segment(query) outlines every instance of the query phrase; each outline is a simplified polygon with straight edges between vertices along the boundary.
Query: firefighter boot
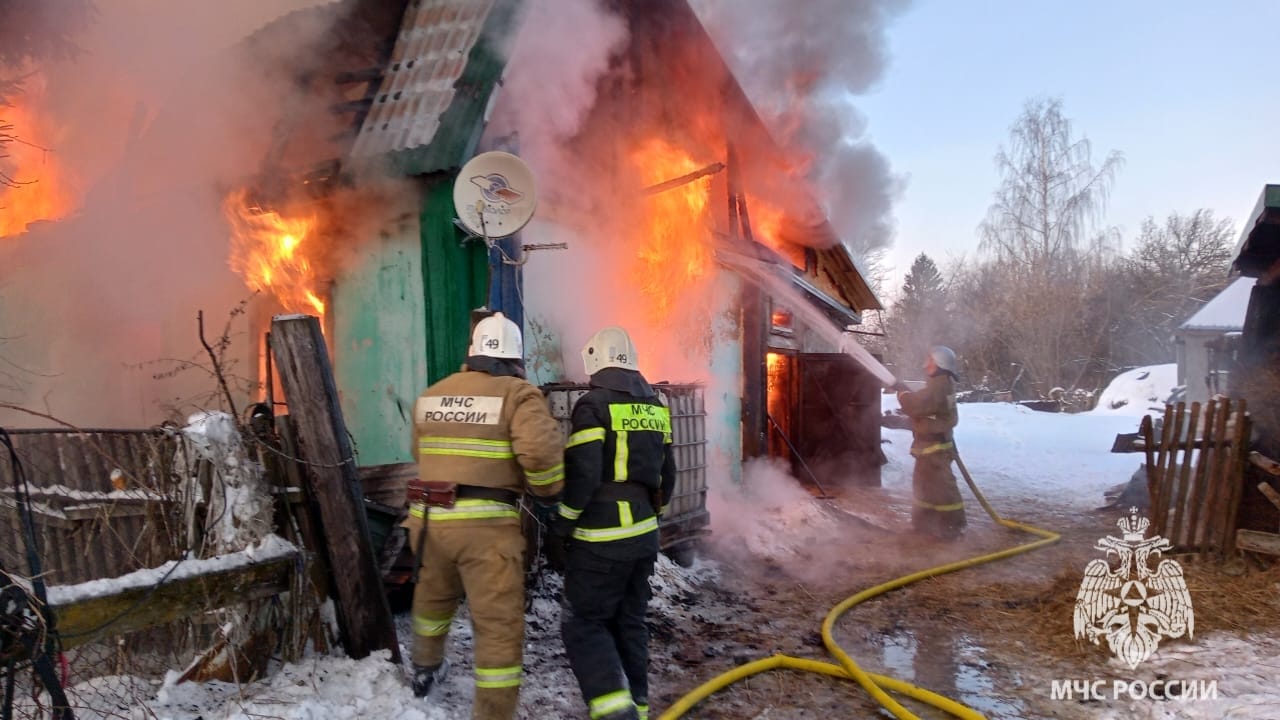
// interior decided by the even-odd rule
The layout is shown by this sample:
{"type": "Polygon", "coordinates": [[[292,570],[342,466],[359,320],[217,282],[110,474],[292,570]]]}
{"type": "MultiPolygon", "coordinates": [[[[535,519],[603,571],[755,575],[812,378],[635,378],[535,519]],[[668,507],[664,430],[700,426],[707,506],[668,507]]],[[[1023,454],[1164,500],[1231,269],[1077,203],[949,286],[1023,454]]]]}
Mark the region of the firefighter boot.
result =
{"type": "Polygon", "coordinates": [[[441,664],[434,666],[427,666],[413,665],[412,689],[415,697],[420,698],[425,698],[443,682],[450,666],[449,660],[445,659],[441,664]]]}
{"type": "Polygon", "coordinates": [[[476,688],[472,714],[472,720],[511,720],[515,718],[519,700],[519,686],[513,687],[483,688],[476,688]]]}

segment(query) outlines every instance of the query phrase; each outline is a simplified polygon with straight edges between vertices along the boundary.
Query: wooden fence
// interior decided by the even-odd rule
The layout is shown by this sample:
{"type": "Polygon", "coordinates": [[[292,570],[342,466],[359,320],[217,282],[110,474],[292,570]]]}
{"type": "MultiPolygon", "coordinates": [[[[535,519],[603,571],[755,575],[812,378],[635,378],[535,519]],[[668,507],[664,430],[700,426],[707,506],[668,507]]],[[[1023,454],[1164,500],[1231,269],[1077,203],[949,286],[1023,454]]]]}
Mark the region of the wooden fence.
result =
{"type": "Polygon", "coordinates": [[[1244,400],[1214,398],[1202,407],[1200,403],[1167,405],[1157,439],[1151,416],[1144,417],[1140,429],[1146,454],[1148,487],[1152,506],[1152,530],[1171,542],[1176,552],[1224,556],[1235,552],[1237,515],[1243,491],[1244,468],[1249,453],[1250,421],[1244,400]]]}

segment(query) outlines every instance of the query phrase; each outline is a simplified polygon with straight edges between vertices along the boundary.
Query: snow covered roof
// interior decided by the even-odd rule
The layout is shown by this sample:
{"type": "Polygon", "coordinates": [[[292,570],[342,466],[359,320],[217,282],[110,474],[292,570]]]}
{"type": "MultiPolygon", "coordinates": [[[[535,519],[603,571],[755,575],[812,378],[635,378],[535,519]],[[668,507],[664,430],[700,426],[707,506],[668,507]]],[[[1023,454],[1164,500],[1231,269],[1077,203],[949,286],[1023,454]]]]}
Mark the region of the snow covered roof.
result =
{"type": "Polygon", "coordinates": [[[1179,327],[1181,331],[1194,330],[1240,331],[1243,327],[1250,296],[1256,279],[1251,277],[1239,277],[1232,283],[1206,304],[1179,327]]]}

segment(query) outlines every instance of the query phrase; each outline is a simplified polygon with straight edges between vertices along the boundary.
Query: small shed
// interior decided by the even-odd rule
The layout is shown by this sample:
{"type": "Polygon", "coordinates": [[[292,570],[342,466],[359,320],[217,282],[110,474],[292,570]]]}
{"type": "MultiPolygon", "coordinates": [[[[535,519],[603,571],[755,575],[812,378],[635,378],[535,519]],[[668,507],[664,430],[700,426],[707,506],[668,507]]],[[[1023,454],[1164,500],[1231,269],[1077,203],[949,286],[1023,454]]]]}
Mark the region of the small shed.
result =
{"type": "Polygon", "coordinates": [[[1226,360],[1233,342],[1243,328],[1250,296],[1256,279],[1251,277],[1239,277],[1179,326],[1176,335],[1177,369],[1177,384],[1186,388],[1186,402],[1206,403],[1213,394],[1226,393],[1229,386],[1230,363],[1226,360]]]}

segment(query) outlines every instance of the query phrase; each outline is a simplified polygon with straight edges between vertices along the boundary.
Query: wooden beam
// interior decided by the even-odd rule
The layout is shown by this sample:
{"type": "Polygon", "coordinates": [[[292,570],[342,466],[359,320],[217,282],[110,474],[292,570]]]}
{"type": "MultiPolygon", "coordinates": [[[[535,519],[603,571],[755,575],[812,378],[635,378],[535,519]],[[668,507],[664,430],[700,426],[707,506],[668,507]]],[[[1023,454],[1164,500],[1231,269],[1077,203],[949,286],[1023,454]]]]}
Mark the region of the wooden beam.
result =
{"type": "Polygon", "coordinates": [[[1280,510],[1280,494],[1266,482],[1262,482],[1257,485],[1260,492],[1275,506],[1280,510]]]}
{"type": "Polygon", "coordinates": [[[1280,463],[1258,452],[1254,451],[1249,454],[1249,459],[1252,464],[1262,469],[1268,473],[1274,476],[1280,477],[1280,463]]]}
{"type": "Polygon", "coordinates": [[[358,471],[341,409],[324,338],[317,317],[302,315],[283,315],[272,318],[271,345],[289,413],[297,433],[300,455],[305,461],[303,479],[318,507],[328,564],[333,570],[333,583],[339,630],[348,655],[358,660],[378,649],[389,649],[393,663],[400,663],[398,638],[370,539],[358,471]]]}
{"type": "Polygon", "coordinates": [[[1280,534],[1242,529],[1238,529],[1237,534],[1237,549],[1280,556],[1280,534]]]}
{"type": "Polygon", "coordinates": [[[161,584],[129,588],[114,594],[84,598],[62,604],[52,604],[60,637],[61,646],[65,649],[193,616],[219,608],[275,595],[289,590],[298,552],[259,563],[167,581],[161,584]]]}

